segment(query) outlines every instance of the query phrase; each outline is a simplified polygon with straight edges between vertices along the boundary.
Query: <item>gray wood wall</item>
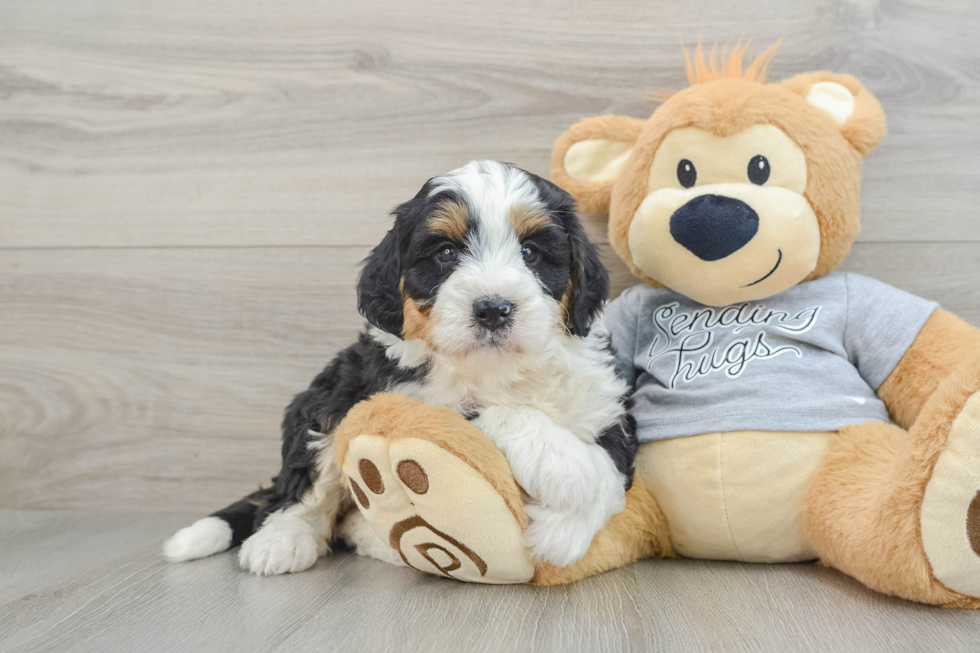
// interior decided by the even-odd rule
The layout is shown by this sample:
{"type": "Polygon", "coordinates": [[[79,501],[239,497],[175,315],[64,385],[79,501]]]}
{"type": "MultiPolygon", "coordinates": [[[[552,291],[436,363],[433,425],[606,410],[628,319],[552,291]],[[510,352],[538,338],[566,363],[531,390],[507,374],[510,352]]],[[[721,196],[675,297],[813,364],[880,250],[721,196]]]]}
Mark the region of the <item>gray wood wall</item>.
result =
{"type": "MultiPolygon", "coordinates": [[[[649,88],[685,85],[680,44],[756,38],[753,53],[781,37],[786,39],[772,67],[773,79],[822,68],[855,74],[882,100],[892,132],[865,165],[863,234],[845,266],[931,298],[980,325],[980,4],[970,0],[904,2],[776,0],[725,2],[453,0],[331,2],[242,0],[137,2],[125,0],[0,0],[0,508],[209,511],[253,488],[277,470],[280,410],[359,328],[353,285],[358,262],[387,229],[389,208],[413,195],[425,179],[479,157],[507,160],[546,176],[552,141],[582,116],[616,112],[640,117],[650,114],[649,88]]],[[[618,294],[631,277],[604,246],[618,294]]],[[[591,233],[605,244],[604,219],[590,217],[591,233]]]]}

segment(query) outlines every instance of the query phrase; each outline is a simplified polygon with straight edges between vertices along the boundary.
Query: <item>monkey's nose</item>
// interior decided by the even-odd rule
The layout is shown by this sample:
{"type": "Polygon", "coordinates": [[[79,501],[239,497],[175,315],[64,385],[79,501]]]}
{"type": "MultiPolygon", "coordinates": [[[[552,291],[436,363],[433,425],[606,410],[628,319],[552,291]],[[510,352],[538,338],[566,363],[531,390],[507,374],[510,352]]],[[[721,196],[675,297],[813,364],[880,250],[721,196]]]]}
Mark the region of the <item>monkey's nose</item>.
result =
{"type": "Polygon", "coordinates": [[[757,232],[759,225],[759,215],[746,203],[734,198],[718,195],[702,195],[691,200],[675,211],[670,220],[670,232],[675,240],[699,258],[706,261],[714,261],[724,258],[737,251],[750,242],[757,232]]]}

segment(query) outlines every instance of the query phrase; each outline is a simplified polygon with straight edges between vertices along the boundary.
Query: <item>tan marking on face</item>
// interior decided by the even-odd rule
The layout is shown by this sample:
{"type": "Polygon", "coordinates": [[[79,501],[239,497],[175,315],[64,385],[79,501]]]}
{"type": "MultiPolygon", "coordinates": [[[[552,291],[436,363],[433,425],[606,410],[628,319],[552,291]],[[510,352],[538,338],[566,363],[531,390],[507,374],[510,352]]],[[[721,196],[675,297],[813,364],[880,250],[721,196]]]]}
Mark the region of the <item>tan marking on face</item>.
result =
{"type": "MultiPolygon", "coordinates": [[[[571,268],[566,288],[559,303],[560,309],[559,313],[560,319],[559,326],[566,334],[570,335],[572,331],[569,321],[573,310],[573,305],[576,296],[580,288],[581,280],[581,276],[583,272],[582,266],[573,264],[571,268]]],[[[586,260],[587,253],[584,249],[582,243],[577,242],[572,244],[576,251],[574,258],[580,261],[586,260]]]]}
{"type": "Polygon", "coordinates": [[[509,216],[509,220],[515,232],[520,239],[532,233],[536,232],[554,225],[550,217],[543,211],[537,208],[525,205],[515,205],[510,208],[509,216]]]}
{"type": "Polygon", "coordinates": [[[430,233],[442,235],[457,242],[462,242],[467,232],[467,222],[468,212],[466,206],[454,201],[447,201],[440,204],[431,214],[428,223],[430,233]]]}
{"type": "Polygon", "coordinates": [[[559,328],[568,333],[570,332],[569,317],[572,309],[571,305],[572,299],[572,281],[570,278],[568,286],[562,296],[559,305],[559,328]]]}
{"type": "Polygon", "coordinates": [[[400,288],[403,299],[403,329],[402,334],[404,339],[420,339],[426,342],[430,341],[431,330],[434,324],[431,318],[432,306],[423,304],[410,297],[404,290],[404,276],[400,282],[400,288]]]}
{"type": "Polygon", "coordinates": [[[420,339],[428,342],[429,333],[431,329],[431,305],[423,305],[408,296],[404,296],[403,323],[403,337],[406,339],[420,339]]]}

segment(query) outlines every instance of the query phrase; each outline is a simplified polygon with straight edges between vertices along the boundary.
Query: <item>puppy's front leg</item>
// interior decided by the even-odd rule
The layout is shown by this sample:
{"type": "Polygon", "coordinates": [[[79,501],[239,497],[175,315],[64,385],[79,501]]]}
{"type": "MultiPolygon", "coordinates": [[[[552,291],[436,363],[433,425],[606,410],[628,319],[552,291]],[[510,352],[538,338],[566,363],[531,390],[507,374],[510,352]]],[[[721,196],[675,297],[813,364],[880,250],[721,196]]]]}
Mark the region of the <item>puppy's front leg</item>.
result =
{"type": "Polygon", "coordinates": [[[625,480],[606,451],[596,444],[585,442],[566,429],[557,425],[541,411],[526,407],[507,407],[495,406],[487,409],[474,421],[506,456],[516,479],[531,499],[526,509],[532,520],[526,532],[526,539],[535,557],[560,567],[567,566],[584,556],[594,536],[606,523],[610,517],[625,508],[625,480]]]}
{"type": "Polygon", "coordinates": [[[341,475],[334,461],[332,436],[322,435],[324,444],[318,452],[316,459],[316,477],[313,485],[304,494],[300,502],[285,506],[281,509],[268,515],[258,530],[243,542],[239,555],[240,566],[258,575],[293,573],[305,570],[313,566],[318,558],[327,554],[338,512],[346,497],[346,491],[342,484],[341,475]]]}

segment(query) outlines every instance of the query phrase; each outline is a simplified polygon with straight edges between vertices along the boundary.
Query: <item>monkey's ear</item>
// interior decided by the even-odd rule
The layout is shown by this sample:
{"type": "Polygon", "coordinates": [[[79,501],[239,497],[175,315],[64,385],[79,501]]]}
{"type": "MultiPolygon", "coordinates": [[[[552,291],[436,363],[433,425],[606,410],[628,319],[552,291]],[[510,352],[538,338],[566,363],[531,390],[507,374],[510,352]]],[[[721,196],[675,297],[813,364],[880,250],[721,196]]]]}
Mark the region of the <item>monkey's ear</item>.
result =
{"type": "Polygon", "coordinates": [[[587,213],[600,213],[608,211],[614,181],[624,163],[629,157],[633,147],[646,121],[623,116],[607,115],[581,120],[559,137],[553,149],[552,158],[552,181],[570,193],[577,201],[581,210],[587,213]]]}
{"type": "Polygon", "coordinates": [[[879,101],[853,76],[820,71],[800,74],[781,83],[784,87],[801,96],[811,105],[819,109],[834,121],[843,136],[862,156],[866,156],[880,143],[887,131],[886,119],[879,101]]]}

